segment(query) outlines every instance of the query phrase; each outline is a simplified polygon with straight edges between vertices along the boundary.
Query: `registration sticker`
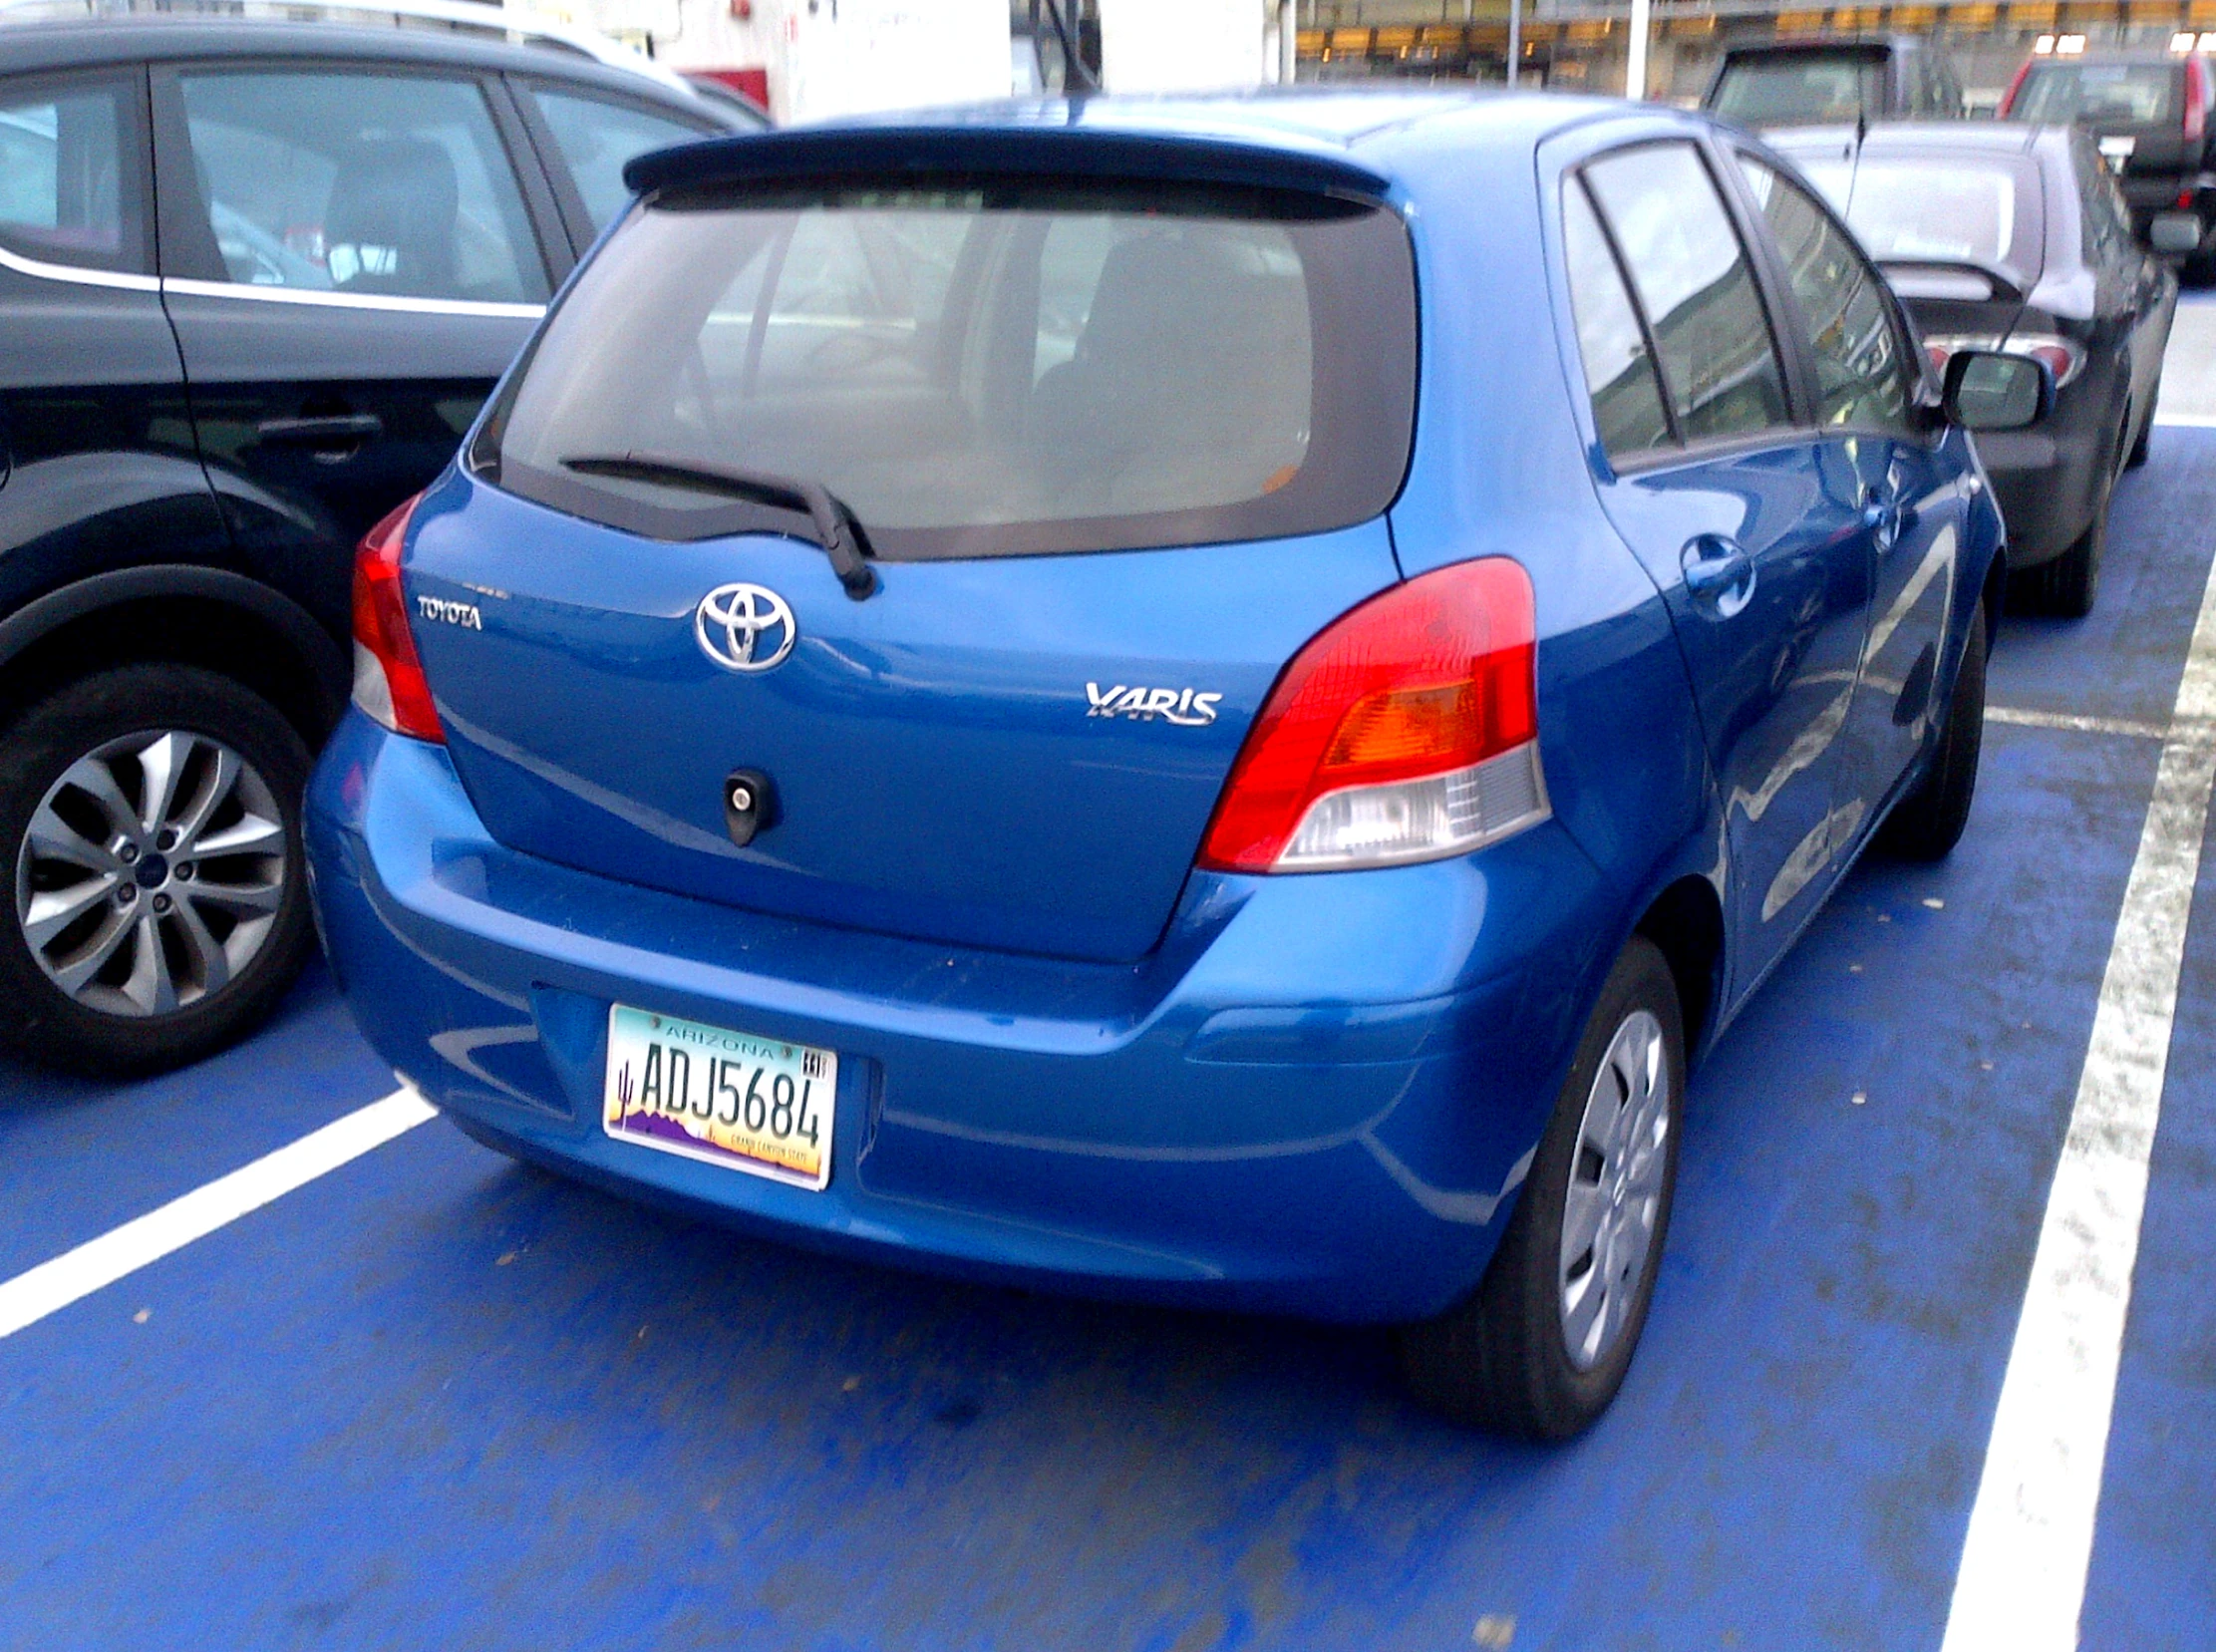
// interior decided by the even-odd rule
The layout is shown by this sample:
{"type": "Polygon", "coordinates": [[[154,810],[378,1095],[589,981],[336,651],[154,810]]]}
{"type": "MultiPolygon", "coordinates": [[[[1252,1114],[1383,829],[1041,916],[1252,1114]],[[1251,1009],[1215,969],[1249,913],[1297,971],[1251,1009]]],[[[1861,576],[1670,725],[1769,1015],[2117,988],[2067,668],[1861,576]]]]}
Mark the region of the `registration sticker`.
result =
{"type": "Polygon", "coordinates": [[[611,1007],[603,1102],[603,1129],[612,1138],[815,1190],[827,1186],[837,1068],[835,1052],[777,1041],[617,1004],[611,1007]]]}

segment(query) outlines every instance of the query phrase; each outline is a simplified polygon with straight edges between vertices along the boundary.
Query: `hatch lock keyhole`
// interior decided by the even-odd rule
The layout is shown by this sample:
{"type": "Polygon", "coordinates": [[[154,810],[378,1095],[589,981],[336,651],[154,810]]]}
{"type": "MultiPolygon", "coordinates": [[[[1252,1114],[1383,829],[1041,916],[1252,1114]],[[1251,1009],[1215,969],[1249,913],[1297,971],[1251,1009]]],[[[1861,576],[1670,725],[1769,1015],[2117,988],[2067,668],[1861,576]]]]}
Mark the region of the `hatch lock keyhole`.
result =
{"type": "Polygon", "coordinates": [[[729,834],[736,845],[745,846],[759,833],[777,825],[778,813],[774,784],[766,773],[752,769],[737,769],[727,777],[723,786],[723,809],[729,834]]]}

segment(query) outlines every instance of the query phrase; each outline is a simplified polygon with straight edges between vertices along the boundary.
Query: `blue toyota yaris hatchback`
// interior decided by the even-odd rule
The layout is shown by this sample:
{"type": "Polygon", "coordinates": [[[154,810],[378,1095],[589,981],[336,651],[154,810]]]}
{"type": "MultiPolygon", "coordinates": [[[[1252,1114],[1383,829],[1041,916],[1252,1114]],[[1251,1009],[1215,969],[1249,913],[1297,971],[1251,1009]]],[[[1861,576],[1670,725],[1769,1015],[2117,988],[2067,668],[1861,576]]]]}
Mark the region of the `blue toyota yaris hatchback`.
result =
{"type": "Polygon", "coordinates": [[[2039,362],[1962,353],[1938,386],[1884,283],[1805,183],[1752,140],[1672,111],[1564,99],[1329,98],[1052,105],[700,144],[633,163],[639,201],[568,285],[447,476],[364,541],[356,577],[357,703],[318,771],[308,827],[321,925],[348,1000],[380,1053],[475,1138],[582,1177],[819,1244],[1001,1279],[1351,1321],[1398,1322],[1417,1391],[1453,1415],[1551,1437],[1582,1428],[1616,1392],[1642,1326],[1670,1208],[1687,1062],[1739,1009],[1873,833],[1933,856],[1959,835],[1974,782],[2002,528],[1964,429],[2035,419],[2053,393],[2039,362]]]}

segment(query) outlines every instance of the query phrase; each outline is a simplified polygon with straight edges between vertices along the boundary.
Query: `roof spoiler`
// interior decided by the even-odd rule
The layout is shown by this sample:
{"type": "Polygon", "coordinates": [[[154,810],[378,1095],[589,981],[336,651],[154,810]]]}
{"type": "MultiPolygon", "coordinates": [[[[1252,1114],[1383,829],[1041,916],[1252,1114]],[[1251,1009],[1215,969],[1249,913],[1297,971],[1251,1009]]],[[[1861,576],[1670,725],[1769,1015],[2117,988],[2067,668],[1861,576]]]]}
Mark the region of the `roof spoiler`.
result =
{"type": "Polygon", "coordinates": [[[1020,116],[1007,125],[880,125],[781,130],[687,144],[642,155],[625,165],[623,179],[637,193],[674,186],[833,176],[849,173],[1131,178],[1268,187],[1379,199],[1391,188],[1388,178],[1340,155],[1246,144],[1203,132],[1188,137],[1058,124],[1022,124],[1020,116]]]}
{"type": "Polygon", "coordinates": [[[2026,301],[2026,293],[2017,280],[1994,265],[1974,260],[1929,258],[1878,258],[1877,265],[1890,277],[1895,272],[1927,271],[1979,277],[1989,283],[1994,300],[2020,304],[2026,301]]]}

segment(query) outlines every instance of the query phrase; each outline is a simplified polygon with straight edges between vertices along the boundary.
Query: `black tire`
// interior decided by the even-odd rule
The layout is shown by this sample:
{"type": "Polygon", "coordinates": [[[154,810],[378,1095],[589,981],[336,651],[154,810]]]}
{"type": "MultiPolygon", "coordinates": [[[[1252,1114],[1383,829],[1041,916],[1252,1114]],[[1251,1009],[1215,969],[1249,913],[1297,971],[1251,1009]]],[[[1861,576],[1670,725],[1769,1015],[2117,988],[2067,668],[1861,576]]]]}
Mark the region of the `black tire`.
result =
{"type": "Polygon", "coordinates": [[[1983,603],[1974,611],[1939,743],[1920,782],[1897,803],[1880,831],[1879,844],[1886,851],[1905,860],[1936,861],[1948,855],[1962,836],[1973,801],[1981,751],[1985,710],[1988,644],[1983,603]]]}
{"type": "Polygon", "coordinates": [[[2144,467],[2150,459],[2154,409],[2158,404],[2160,388],[2160,372],[2150,390],[2148,404],[2137,435],[2126,458],[2125,470],[2135,470],[2144,467]]]}
{"type": "Polygon", "coordinates": [[[0,738],[0,861],[7,873],[8,903],[0,918],[0,1045],[22,1059],[80,1072],[115,1076],[158,1071],[197,1059],[237,1039],[265,1016],[296,974],[312,940],[300,829],[301,800],[311,760],[300,736],[272,706],[228,677],[193,667],[149,663],[102,672],[63,687],[19,716],[0,738]],[[146,813],[156,762],[176,758],[173,803],[136,843],[86,789],[59,789],[81,759],[105,773],[134,819],[146,813]],[[108,869],[48,852],[59,820],[77,850],[105,834],[113,846],[108,869]],[[82,888],[90,904],[57,929],[33,918],[35,899],[57,912],[82,888]],[[114,936],[106,962],[71,991],[57,977],[85,967],[114,936]],[[26,841],[51,792],[56,802],[40,847],[26,841]],[[134,742],[176,734],[159,760],[134,742]],[[184,853],[156,852],[163,839],[184,853]],[[228,771],[220,747],[239,764],[228,771]]]}
{"type": "Polygon", "coordinates": [[[1475,1292],[1440,1317],[1403,1330],[1400,1341],[1406,1379],[1419,1400],[1456,1422],[1529,1438],[1565,1440],[1585,1430],[1605,1411],[1622,1385],[1645,1321],[1667,1232],[1676,1176],[1685,1079],[1684,1023],[1673,976],[1661,950],[1643,936],[1634,936],[1622,952],[1604,985],[1498,1250],[1475,1292]],[[1610,1049],[1641,1013],[1659,1025],[1663,1096],[1659,1175],[1644,1254],[1621,1278],[1623,1311],[1617,1329],[1587,1366],[1572,1358],[1565,1318],[1563,1232],[1574,1170],[1582,1181],[1598,1156],[1580,1147],[1589,1102],[1613,1093],[1596,1090],[1610,1049]]]}
{"type": "Polygon", "coordinates": [[[2104,557],[2108,515],[2113,490],[2113,477],[2104,476],[2097,492],[2092,518],[2076,540],[2057,558],[2028,572],[2027,581],[2033,599],[2042,611],[2058,617],[2081,618],[2090,613],[2095,601],[2104,557]]]}

